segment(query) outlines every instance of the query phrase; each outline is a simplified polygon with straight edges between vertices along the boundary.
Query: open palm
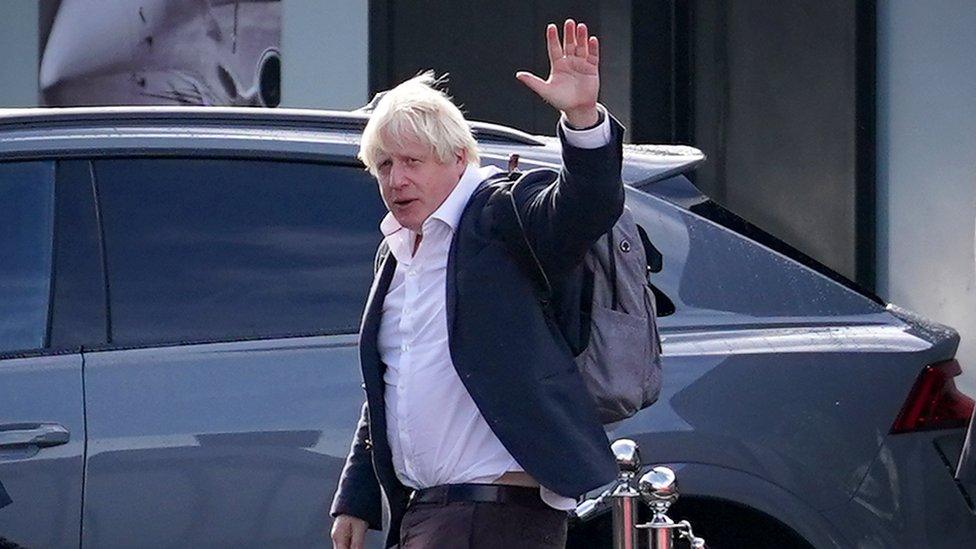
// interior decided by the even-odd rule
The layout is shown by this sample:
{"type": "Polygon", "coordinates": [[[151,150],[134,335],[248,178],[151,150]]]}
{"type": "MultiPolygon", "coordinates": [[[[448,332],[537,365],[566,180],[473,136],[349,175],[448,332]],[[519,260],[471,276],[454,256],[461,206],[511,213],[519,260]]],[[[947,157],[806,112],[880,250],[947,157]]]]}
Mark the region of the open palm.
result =
{"type": "Polygon", "coordinates": [[[553,24],[548,25],[546,32],[547,49],[550,62],[550,73],[546,81],[530,72],[521,71],[517,73],[516,77],[552,106],[564,112],[571,123],[578,122],[588,122],[597,117],[595,106],[599,95],[599,44],[596,36],[589,36],[586,25],[582,23],[578,25],[571,19],[564,23],[563,40],[560,44],[557,27],[553,24]]]}

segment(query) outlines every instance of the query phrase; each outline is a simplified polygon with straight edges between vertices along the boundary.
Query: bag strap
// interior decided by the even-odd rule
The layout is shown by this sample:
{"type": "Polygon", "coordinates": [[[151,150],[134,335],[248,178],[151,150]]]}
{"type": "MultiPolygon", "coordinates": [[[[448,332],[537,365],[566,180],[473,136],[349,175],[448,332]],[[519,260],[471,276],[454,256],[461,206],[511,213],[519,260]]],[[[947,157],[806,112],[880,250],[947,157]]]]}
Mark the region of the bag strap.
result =
{"type": "Polygon", "coordinates": [[[552,296],[552,287],[548,277],[531,244],[527,236],[522,218],[518,210],[512,190],[514,183],[523,175],[518,170],[518,165],[520,158],[518,154],[512,153],[508,160],[508,170],[507,179],[513,183],[513,185],[506,190],[519,231],[526,249],[535,266],[544,290],[544,296],[543,301],[547,303],[551,302],[552,296]]]}
{"type": "Polygon", "coordinates": [[[615,250],[615,244],[612,227],[606,234],[607,238],[607,243],[609,279],[611,286],[611,309],[615,311],[619,310],[619,295],[617,281],[617,274],[615,250]]]}
{"type": "Polygon", "coordinates": [[[548,303],[552,298],[552,287],[549,279],[530,242],[526,233],[524,223],[520,214],[511,187],[505,191],[508,195],[509,200],[524,244],[536,268],[538,274],[543,285],[544,295],[544,301],[548,303]]]}

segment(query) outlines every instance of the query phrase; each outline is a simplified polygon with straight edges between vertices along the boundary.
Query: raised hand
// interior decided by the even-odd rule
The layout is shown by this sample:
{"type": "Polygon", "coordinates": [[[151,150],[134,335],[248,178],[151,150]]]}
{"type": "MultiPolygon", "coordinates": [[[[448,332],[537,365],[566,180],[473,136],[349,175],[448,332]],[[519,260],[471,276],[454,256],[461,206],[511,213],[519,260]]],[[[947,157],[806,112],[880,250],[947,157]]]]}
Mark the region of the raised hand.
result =
{"type": "Polygon", "coordinates": [[[593,126],[599,119],[596,104],[599,92],[599,43],[596,36],[589,36],[585,23],[576,24],[571,18],[564,22],[563,40],[561,45],[555,24],[548,24],[546,31],[546,40],[550,66],[549,78],[545,80],[529,72],[523,71],[516,72],[516,78],[527,86],[547,102],[564,113],[569,124],[574,127],[579,128],[593,126]]]}

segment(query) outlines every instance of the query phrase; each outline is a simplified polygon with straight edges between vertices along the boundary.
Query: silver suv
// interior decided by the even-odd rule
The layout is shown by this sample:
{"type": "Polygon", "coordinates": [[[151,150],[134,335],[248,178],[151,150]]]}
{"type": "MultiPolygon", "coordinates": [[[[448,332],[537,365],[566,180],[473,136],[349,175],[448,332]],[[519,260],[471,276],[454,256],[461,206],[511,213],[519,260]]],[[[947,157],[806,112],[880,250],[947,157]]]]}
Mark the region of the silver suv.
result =
{"type": "MultiPolygon", "coordinates": [[[[362,401],[356,334],[384,209],[373,182],[354,157],[367,115],[357,113],[221,108],[93,108],[0,111],[0,533],[0,545],[36,547],[327,547],[328,509],[362,401]]],[[[658,403],[611,429],[610,436],[637,439],[648,464],[667,463],[677,470],[683,496],[671,514],[689,519],[713,547],[958,547],[976,540],[973,493],[953,476],[974,402],[955,389],[957,333],[860,291],[856,285],[730,213],[701,194],[685,175],[703,157],[695,148],[630,146],[624,164],[628,205],[655,245],[656,272],[652,274],[663,336],[665,385],[658,403]]],[[[522,168],[559,163],[558,141],[488,124],[474,124],[485,161],[505,165],[511,154],[520,154],[522,168]]],[[[570,547],[597,547],[607,544],[607,517],[572,525],[570,547]]]]}

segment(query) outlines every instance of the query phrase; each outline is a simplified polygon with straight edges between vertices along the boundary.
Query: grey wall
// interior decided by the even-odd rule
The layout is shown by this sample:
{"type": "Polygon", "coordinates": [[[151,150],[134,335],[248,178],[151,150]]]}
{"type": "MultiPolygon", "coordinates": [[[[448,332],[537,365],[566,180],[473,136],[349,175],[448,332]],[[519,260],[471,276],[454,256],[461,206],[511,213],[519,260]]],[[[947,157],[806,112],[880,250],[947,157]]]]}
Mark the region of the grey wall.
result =
{"type": "Polygon", "coordinates": [[[296,107],[342,109],[358,108],[368,100],[368,2],[364,0],[283,0],[282,45],[282,107],[296,107]]]}
{"type": "Polygon", "coordinates": [[[963,337],[958,355],[965,374],[959,385],[971,395],[976,395],[976,284],[974,278],[974,223],[976,216],[976,72],[973,62],[976,45],[976,3],[971,0],[932,0],[924,2],[885,0],[878,4],[878,227],[878,293],[884,298],[958,329],[963,337]]]}
{"type": "Polygon", "coordinates": [[[36,106],[38,99],[37,69],[38,65],[38,1],[15,1],[5,0],[0,11],[0,50],[3,54],[0,58],[0,107],[13,107],[36,106]]]}

